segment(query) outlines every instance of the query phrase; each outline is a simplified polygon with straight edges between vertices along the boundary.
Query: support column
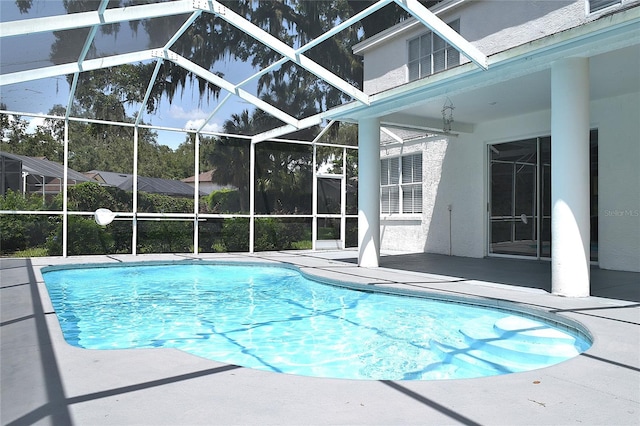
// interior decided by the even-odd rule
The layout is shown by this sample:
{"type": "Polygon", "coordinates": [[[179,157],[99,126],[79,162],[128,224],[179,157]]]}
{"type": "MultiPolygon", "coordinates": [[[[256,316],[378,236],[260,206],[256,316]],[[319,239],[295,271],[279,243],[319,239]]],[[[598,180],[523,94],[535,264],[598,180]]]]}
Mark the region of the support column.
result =
{"type": "Polygon", "coordinates": [[[362,267],[378,267],[380,254],[380,131],[379,118],[368,118],[358,121],[358,222],[358,265],[362,267]]]}
{"type": "Polygon", "coordinates": [[[552,293],[559,295],[573,297],[585,297],[590,295],[590,249],[589,136],[589,62],[587,58],[569,58],[554,63],[552,67],[551,90],[551,116],[552,154],[551,168],[552,200],[551,226],[552,238],[552,293]]]}

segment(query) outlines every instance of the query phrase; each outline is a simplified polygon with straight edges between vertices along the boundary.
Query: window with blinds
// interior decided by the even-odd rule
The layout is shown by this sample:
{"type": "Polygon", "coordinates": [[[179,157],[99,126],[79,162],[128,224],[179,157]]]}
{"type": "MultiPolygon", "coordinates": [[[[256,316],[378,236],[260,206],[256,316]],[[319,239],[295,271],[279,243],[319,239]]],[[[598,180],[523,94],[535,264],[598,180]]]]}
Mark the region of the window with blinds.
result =
{"type": "Polygon", "coordinates": [[[621,0],[588,0],[589,8],[589,13],[592,13],[606,8],[614,5],[621,4],[621,0]]]}
{"type": "MultiPolygon", "coordinates": [[[[460,53],[440,37],[432,32],[429,32],[408,41],[408,59],[409,81],[415,80],[449,68],[459,65],[460,61],[460,53]]],[[[460,25],[458,19],[448,24],[448,25],[458,33],[460,25]]]]}
{"type": "Polygon", "coordinates": [[[387,214],[400,213],[405,214],[422,213],[422,153],[417,153],[400,157],[385,158],[381,160],[381,214],[387,214]]]}
{"type": "Polygon", "coordinates": [[[381,159],[381,212],[385,214],[395,213],[399,213],[399,201],[400,163],[400,157],[381,159]]]}

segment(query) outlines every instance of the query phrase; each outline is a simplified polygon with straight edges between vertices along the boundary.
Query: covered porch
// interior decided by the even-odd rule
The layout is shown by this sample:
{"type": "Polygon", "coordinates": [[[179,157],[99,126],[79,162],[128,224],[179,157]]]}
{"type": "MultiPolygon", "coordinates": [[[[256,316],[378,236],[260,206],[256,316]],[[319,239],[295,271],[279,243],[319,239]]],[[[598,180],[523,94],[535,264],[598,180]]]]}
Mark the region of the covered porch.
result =
{"type": "MultiPolygon", "coordinates": [[[[409,248],[414,251],[449,254],[480,259],[489,256],[526,256],[536,263],[548,258],[550,291],[560,296],[585,297],[598,291],[596,263],[604,269],[638,272],[638,212],[637,171],[627,159],[638,158],[637,131],[638,77],[637,10],[629,9],[606,19],[595,21],[487,56],[489,68],[483,72],[470,63],[373,94],[374,106],[351,109],[348,113],[359,123],[360,217],[360,265],[371,267],[384,264],[379,250],[409,248]],[[380,129],[400,129],[440,133],[441,137],[424,138],[421,149],[425,158],[421,215],[380,215],[379,193],[369,183],[380,181],[380,129]],[[446,107],[452,111],[453,117],[445,117],[446,107]]],[[[381,66],[384,50],[375,51],[375,40],[363,43],[362,52],[370,49],[373,64],[381,66]]],[[[409,144],[403,140],[389,157],[405,155],[409,144]]],[[[400,33],[391,46],[397,50],[407,42],[400,33]]]]}

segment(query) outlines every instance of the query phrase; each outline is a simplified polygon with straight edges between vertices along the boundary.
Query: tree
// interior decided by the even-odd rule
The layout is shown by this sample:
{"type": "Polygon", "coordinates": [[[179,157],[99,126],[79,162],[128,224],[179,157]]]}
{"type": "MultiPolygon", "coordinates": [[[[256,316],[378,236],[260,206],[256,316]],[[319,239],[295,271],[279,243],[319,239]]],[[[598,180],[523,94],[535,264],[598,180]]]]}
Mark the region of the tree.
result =
{"type": "MultiPolygon", "coordinates": [[[[223,0],[224,5],[290,46],[301,46],[334,27],[337,22],[342,22],[373,4],[373,1],[351,0],[291,0],[269,1],[223,0]]],[[[280,54],[219,18],[209,14],[203,14],[174,45],[172,49],[183,56],[190,58],[205,68],[213,70],[217,62],[231,58],[247,62],[256,68],[263,69],[281,58],[280,54]]],[[[353,54],[352,47],[364,38],[369,37],[407,18],[407,13],[396,4],[390,4],[354,25],[307,51],[305,55],[328,69],[346,81],[358,87],[362,88],[362,64],[360,58],[353,54]]],[[[349,99],[347,95],[290,61],[277,69],[260,77],[258,84],[258,95],[264,95],[279,87],[303,87],[318,109],[329,108],[349,99]]],[[[427,7],[439,1],[422,1],[427,7]]]]}
{"type": "Polygon", "coordinates": [[[261,213],[270,214],[276,211],[283,213],[310,213],[312,204],[312,181],[313,177],[312,162],[312,149],[311,145],[305,145],[276,142],[262,142],[256,146],[256,183],[263,202],[256,209],[261,213]]]}
{"type": "MultiPolygon", "coordinates": [[[[212,167],[212,181],[219,184],[226,185],[231,185],[237,188],[239,194],[240,208],[242,212],[248,211],[250,182],[249,178],[250,156],[250,140],[240,138],[222,137],[215,144],[213,149],[207,157],[207,161],[212,167]]],[[[241,114],[233,114],[231,118],[224,123],[223,128],[226,133],[241,134],[246,134],[252,132],[255,124],[249,114],[248,110],[244,110],[241,114]]]]}
{"type": "MultiPolygon", "coordinates": [[[[270,1],[222,0],[223,4],[290,46],[301,46],[371,5],[373,1],[347,0],[290,0],[270,1]]],[[[260,70],[281,59],[279,53],[213,14],[204,13],[200,16],[172,46],[172,50],[214,73],[217,63],[231,58],[247,62],[260,70]]],[[[127,115],[127,106],[137,105],[142,101],[153,71],[154,63],[128,65],[81,73],[73,114],[115,121],[131,122],[132,118],[127,115]]],[[[290,60],[278,68],[261,76],[258,82],[258,95],[272,105],[296,117],[305,117],[348,100],[348,96],[290,60]]],[[[357,87],[362,87],[362,63],[351,51],[354,44],[406,18],[407,13],[397,5],[390,4],[347,29],[305,52],[308,57],[357,87]]],[[[131,128],[115,128],[102,124],[90,124],[83,127],[74,125],[70,162],[79,170],[102,169],[131,173],[132,162],[115,161],[117,157],[132,158],[131,128]]],[[[244,201],[248,192],[248,146],[245,140],[224,138],[215,144],[216,148],[205,156],[215,170],[214,178],[217,182],[236,186],[244,201]]],[[[154,133],[140,129],[140,157],[145,159],[139,170],[140,175],[177,178],[187,173],[186,161],[192,148],[187,145],[179,149],[176,157],[156,144],[154,133]]],[[[163,94],[171,100],[181,88],[197,80],[201,96],[217,96],[220,89],[167,61],[161,67],[146,106],[148,112],[154,112],[163,94]]],[[[290,171],[304,166],[279,150],[277,154],[265,155],[260,158],[260,185],[266,190],[277,183],[285,185],[285,191],[303,183],[291,178],[290,171]],[[284,167],[279,176],[275,171],[275,164],[284,167]]],[[[281,125],[280,121],[259,110],[233,115],[225,127],[226,132],[250,135],[281,125]]],[[[149,39],[149,46],[165,45],[169,33],[183,24],[184,16],[175,16],[129,23],[131,30],[137,32],[141,26],[149,39]]],[[[69,52],[79,52],[89,29],[55,32],[56,42],[52,47],[51,58],[54,63],[69,62],[69,52]]],[[[64,6],[69,13],[96,10],[95,2],[88,0],[64,0],[64,6]]],[[[317,134],[317,127],[293,133],[288,137],[309,140],[317,134]]],[[[146,3],[147,0],[109,0],[109,8],[146,3]]],[[[116,34],[121,31],[120,24],[100,26],[103,34],[116,34]]],[[[16,0],[21,11],[28,11],[31,6],[30,0],[16,0]]],[[[89,55],[99,55],[94,43],[89,49],[89,55]]],[[[428,7],[438,1],[422,1],[428,7]]]]}
{"type": "MultiPolygon", "coordinates": [[[[225,6],[291,46],[301,46],[373,4],[371,0],[284,0],[274,1],[220,0],[225,6]]],[[[231,58],[247,62],[257,68],[263,69],[282,57],[279,53],[212,14],[201,15],[173,45],[171,49],[214,73],[217,62],[231,58]]],[[[354,44],[399,22],[407,17],[407,13],[396,4],[389,4],[345,30],[306,52],[307,56],[357,87],[362,87],[362,65],[360,60],[351,50],[354,44]]],[[[348,99],[347,95],[289,61],[276,70],[261,76],[258,82],[259,96],[282,87],[303,87],[316,104],[318,109],[332,107],[348,99]]],[[[147,107],[148,111],[154,111],[160,98],[164,93],[170,99],[189,82],[197,81],[201,96],[218,95],[220,89],[169,62],[164,62],[154,86],[147,107]]],[[[130,22],[130,27],[135,35],[141,25],[148,37],[150,46],[162,46],[168,41],[167,37],[184,23],[183,15],[130,22]]],[[[56,64],[76,61],[77,57],[70,57],[70,52],[80,52],[90,28],[54,32],[57,40],[52,47],[51,59],[56,64]]],[[[127,94],[126,101],[141,101],[155,64],[151,63],[126,66],[122,72],[127,84],[121,84],[127,94]]],[[[97,3],[92,0],[63,0],[68,13],[82,12],[96,9],[97,3]]],[[[148,3],[152,0],[110,0],[107,8],[113,8],[148,3]]],[[[119,23],[100,26],[102,34],[117,34],[121,29],[119,23]]],[[[16,4],[22,13],[27,13],[32,6],[32,0],[16,0],[16,4]]],[[[114,105],[96,97],[95,102],[104,105],[104,113],[114,105]]],[[[95,43],[89,47],[89,56],[99,54],[95,43]]],[[[89,74],[81,73],[81,85],[90,82],[89,74]]],[[[440,0],[422,0],[428,8],[440,0]]]]}
{"type": "MultiPolygon", "coordinates": [[[[0,141],[0,151],[4,151],[16,154],[34,157],[44,157],[52,161],[56,161],[61,162],[63,157],[63,146],[57,141],[49,128],[45,126],[38,126],[33,133],[27,133],[28,122],[19,116],[3,114],[0,117],[0,133],[2,137],[0,141]]],[[[0,109],[6,109],[6,105],[2,104],[0,109]]]]}
{"type": "MultiPolygon", "coordinates": [[[[195,134],[190,133],[185,136],[185,140],[173,151],[167,154],[165,163],[170,169],[174,170],[175,179],[181,179],[194,175],[195,141],[195,134]]],[[[218,140],[214,137],[201,136],[199,140],[200,147],[199,148],[200,155],[199,164],[200,173],[211,170],[212,166],[208,160],[213,153],[218,140]]]]}

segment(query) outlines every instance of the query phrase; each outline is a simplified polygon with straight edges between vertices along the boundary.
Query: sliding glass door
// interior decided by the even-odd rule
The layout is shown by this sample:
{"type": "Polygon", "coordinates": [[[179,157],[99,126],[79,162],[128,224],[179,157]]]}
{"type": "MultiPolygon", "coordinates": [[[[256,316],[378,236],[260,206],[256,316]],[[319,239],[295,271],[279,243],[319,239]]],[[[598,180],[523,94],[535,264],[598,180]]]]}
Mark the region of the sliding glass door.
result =
{"type": "Polygon", "coordinates": [[[539,257],[539,249],[538,245],[540,225],[540,207],[537,196],[541,192],[539,162],[539,138],[493,145],[490,146],[490,253],[539,257]]]}
{"type": "MultiPolygon", "coordinates": [[[[489,145],[489,253],[499,255],[527,256],[537,258],[551,258],[551,138],[547,136],[505,143],[489,145]]],[[[597,147],[597,130],[592,130],[590,139],[591,155],[591,260],[597,260],[597,178],[598,174],[597,147]]]]}

